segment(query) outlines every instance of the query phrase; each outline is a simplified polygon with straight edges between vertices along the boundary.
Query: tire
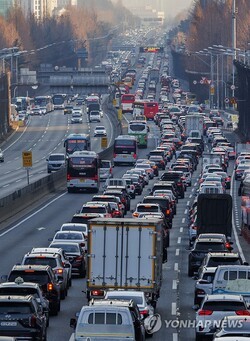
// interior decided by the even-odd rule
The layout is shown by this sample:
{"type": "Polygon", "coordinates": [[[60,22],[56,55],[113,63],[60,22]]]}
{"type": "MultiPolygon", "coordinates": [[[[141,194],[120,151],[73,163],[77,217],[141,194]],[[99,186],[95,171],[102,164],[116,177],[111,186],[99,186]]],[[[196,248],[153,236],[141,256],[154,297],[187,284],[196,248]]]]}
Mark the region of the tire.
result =
{"type": "Polygon", "coordinates": [[[193,270],[190,266],[189,264],[188,269],[188,276],[191,277],[194,275],[194,271],[193,270]]]}
{"type": "Polygon", "coordinates": [[[63,300],[66,298],[66,289],[63,289],[60,293],[60,299],[63,300]]]}
{"type": "Polygon", "coordinates": [[[195,340],[196,341],[202,341],[203,339],[204,338],[200,335],[197,335],[196,333],[195,340]]]}
{"type": "Polygon", "coordinates": [[[81,269],[79,272],[79,277],[81,278],[85,278],[86,274],[86,269],[81,269]]]}
{"type": "Polygon", "coordinates": [[[68,188],[68,193],[73,193],[73,188],[68,187],[70,188],[68,188]]]}
{"type": "Polygon", "coordinates": [[[68,287],[71,287],[72,285],[72,279],[71,276],[68,282],[68,287]]]}

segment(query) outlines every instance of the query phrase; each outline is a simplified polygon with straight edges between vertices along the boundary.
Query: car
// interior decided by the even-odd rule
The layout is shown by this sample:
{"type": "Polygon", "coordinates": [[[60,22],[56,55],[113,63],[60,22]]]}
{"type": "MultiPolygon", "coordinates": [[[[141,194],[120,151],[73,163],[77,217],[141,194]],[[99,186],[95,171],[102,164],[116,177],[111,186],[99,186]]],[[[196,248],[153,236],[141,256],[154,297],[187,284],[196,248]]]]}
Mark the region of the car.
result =
{"type": "Polygon", "coordinates": [[[212,293],[212,285],[215,274],[217,267],[208,267],[208,268],[204,266],[199,268],[197,277],[193,278],[196,279],[194,291],[194,305],[196,305],[200,306],[201,303],[206,295],[212,293]]]}
{"type": "Polygon", "coordinates": [[[60,253],[50,251],[49,253],[47,247],[44,253],[43,250],[38,248],[34,248],[30,253],[25,254],[22,260],[21,265],[50,265],[53,270],[55,274],[60,282],[61,299],[65,299],[68,293],[69,283],[69,275],[71,277],[71,270],[70,275],[68,269],[72,270],[69,262],[65,263],[62,259],[60,253]]]}
{"type": "Polygon", "coordinates": [[[145,294],[143,291],[119,290],[114,290],[110,291],[107,291],[105,295],[104,299],[113,300],[117,299],[118,300],[133,300],[137,305],[139,309],[141,317],[144,319],[154,314],[154,308],[147,299],[145,294]]]}
{"type": "Polygon", "coordinates": [[[160,205],[155,203],[138,203],[135,210],[134,211],[132,215],[135,218],[139,217],[140,214],[145,213],[149,214],[152,213],[157,213],[161,214],[162,212],[160,205]]]}
{"type": "Polygon", "coordinates": [[[40,284],[29,282],[24,282],[23,278],[19,277],[17,277],[14,282],[5,282],[0,284],[0,296],[6,295],[25,296],[29,295],[33,295],[37,302],[40,306],[44,313],[46,317],[47,323],[47,327],[49,324],[49,302],[43,294],[43,293],[39,285],[40,284]]]}
{"type": "Polygon", "coordinates": [[[94,136],[107,136],[107,134],[106,130],[104,126],[96,126],[94,132],[94,136]]]}
{"type": "Polygon", "coordinates": [[[147,203],[152,203],[159,204],[159,205],[164,216],[169,226],[169,228],[172,228],[173,212],[170,203],[169,198],[165,196],[159,196],[154,195],[150,196],[145,196],[142,202],[142,203],[146,204],[147,203]]]}
{"type": "Polygon", "coordinates": [[[59,241],[53,241],[49,246],[49,247],[54,248],[59,248],[63,249],[69,260],[71,264],[72,268],[72,273],[75,274],[75,273],[79,274],[80,279],[81,278],[85,278],[86,274],[85,250],[79,243],[74,241],[68,240],[64,240],[59,241]]]}
{"type": "Polygon", "coordinates": [[[72,124],[77,123],[82,123],[83,121],[81,113],[77,112],[73,112],[71,118],[71,122],[72,124]]]}
{"type": "Polygon", "coordinates": [[[57,315],[60,310],[60,284],[57,278],[52,269],[49,265],[14,265],[6,279],[9,282],[14,282],[17,277],[21,277],[26,282],[33,282],[39,284],[45,297],[46,297],[49,302],[50,315],[57,315]]]}
{"type": "Polygon", "coordinates": [[[212,336],[216,330],[216,327],[219,326],[220,321],[227,316],[249,316],[250,314],[247,304],[243,297],[240,295],[215,294],[213,295],[206,295],[201,305],[200,309],[197,310],[196,315],[196,341],[204,340],[202,339],[208,336],[212,336]]]}
{"type": "Polygon", "coordinates": [[[141,317],[139,309],[136,303],[131,299],[132,300],[114,299],[99,299],[101,300],[95,299],[91,299],[89,302],[89,306],[96,306],[100,307],[108,305],[113,306],[124,307],[128,307],[131,313],[134,325],[135,333],[135,341],[144,341],[145,339],[145,329],[143,321],[141,317]]]}
{"type": "Polygon", "coordinates": [[[93,201],[102,202],[108,202],[112,203],[112,202],[117,204],[118,206],[119,212],[120,212],[122,217],[124,217],[125,212],[125,208],[123,203],[121,202],[120,198],[113,195],[94,195],[92,198],[93,201]]]}
{"type": "Polygon", "coordinates": [[[198,270],[201,265],[203,260],[207,253],[212,251],[215,252],[229,252],[229,250],[224,240],[219,238],[209,238],[199,239],[199,238],[195,240],[193,247],[190,252],[188,258],[188,276],[193,276],[198,270]]]}
{"type": "Polygon", "coordinates": [[[63,153],[53,153],[46,159],[47,163],[47,172],[50,173],[53,171],[56,171],[64,167],[65,167],[66,163],[65,154],[63,153]]]}
{"type": "Polygon", "coordinates": [[[64,115],[68,114],[72,114],[73,110],[73,106],[71,105],[65,105],[64,111],[64,115]]]}
{"type": "Polygon", "coordinates": [[[54,237],[49,239],[50,242],[68,241],[73,241],[79,243],[82,247],[86,247],[86,244],[87,242],[83,232],[79,231],[58,231],[54,236],[54,237]]]}
{"type": "Polygon", "coordinates": [[[4,162],[4,154],[1,148],[0,149],[0,162],[4,162]]]}
{"type": "Polygon", "coordinates": [[[47,321],[46,316],[43,310],[33,295],[22,296],[14,295],[8,295],[4,296],[0,296],[0,336],[17,336],[21,340],[47,340],[47,321]]]}
{"type": "Polygon", "coordinates": [[[106,203],[108,202],[95,202],[91,201],[84,204],[81,209],[80,213],[97,213],[101,215],[103,217],[111,217],[111,212],[112,210],[109,204],[106,203]]]}
{"type": "Polygon", "coordinates": [[[247,316],[249,315],[246,311],[246,315],[234,316],[225,316],[221,321],[220,327],[218,329],[215,333],[214,335],[214,339],[212,340],[219,341],[249,341],[250,337],[250,320],[247,316]]]}
{"type": "Polygon", "coordinates": [[[87,224],[75,223],[65,223],[60,227],[60,231],[80,231],[84,233],[85,238],[87,238],[88,228],[87,224]]]}
{"type": "Polygon", "coordinates": [[[108,160],[101,160],[100,163],[100,167],[99,171],[100,181],[104,181],[105,180],[113,177],[113,166],[112,161],[108,160]]]}
{"type": "MultiPolygon", "coordinates": [[[[71,279],[71,275],[72,269],[69,261],[66,254],[64,253],[63,249],[58,248],[42,247],[38,247],[36,248],[32,248],[31,253],[35,254],[39,253],[50,254],[59,254],[57,255],[61,258],[62,264],[64,266],[66,273],[67,271],[68,283],[68,287],[70,287],[72,283],[71,279]]],[[[69,225],[72,223],[68,223],[69,225]]],[[[59,273],[61,272],[60,270],[59,273]]],[[[73,223],[72,225],[74,225],[73,223]]]]}

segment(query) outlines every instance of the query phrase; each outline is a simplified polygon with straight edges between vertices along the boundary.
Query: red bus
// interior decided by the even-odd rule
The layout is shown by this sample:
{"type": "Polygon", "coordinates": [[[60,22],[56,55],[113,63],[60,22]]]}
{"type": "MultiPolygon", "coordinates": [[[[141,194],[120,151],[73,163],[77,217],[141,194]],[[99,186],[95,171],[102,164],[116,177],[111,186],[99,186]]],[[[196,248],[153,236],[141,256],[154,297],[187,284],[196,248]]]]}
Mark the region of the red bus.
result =
{"type": "Polygon", "coordinates": [[[121,98],[122,111],[123,113],[127,112],[131,112],[132,114],[133,110],[133,105],[135,101],[135,95],[133,94],[123,94],[121,98]]]}
{"type": "Polygon", "coordinates": [[[140,111],[140,115],[144,115],[145,116],[147,120],[153,120],[157,112],[158,114],[159,110],[159,107],[157,102],[153,102],[146,100],[139,100],[134,102],[133,107],[134,108],[133,111],[135,114],[139,114],[140,111]]]}

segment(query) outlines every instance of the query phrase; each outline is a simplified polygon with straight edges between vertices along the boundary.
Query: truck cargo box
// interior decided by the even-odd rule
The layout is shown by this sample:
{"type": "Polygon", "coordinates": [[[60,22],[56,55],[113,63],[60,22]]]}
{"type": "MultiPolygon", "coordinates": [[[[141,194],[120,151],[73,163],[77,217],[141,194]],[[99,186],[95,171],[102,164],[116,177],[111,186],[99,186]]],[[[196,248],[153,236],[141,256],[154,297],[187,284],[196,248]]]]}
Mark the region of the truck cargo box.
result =
{"type": "Polygon", "coordinates": [[[228,237],[231,237],[232,229],[232,198],[230,194],[199,194],[197,202],[197,235],[204,233],[220,233],[224,234],[228,237]]]}
{"type": "Polygon", "coordinates": [[[114,219],[100,218],[89,221],[88,248],[88,264],[87,287],[88,291],[94,290],[123,289],[132,290],[130,289],[142,290],[146,292],[159,293],[162,276],[162,262],[163,236],[162,219],[150,219],[120,218],[114,219]]]}

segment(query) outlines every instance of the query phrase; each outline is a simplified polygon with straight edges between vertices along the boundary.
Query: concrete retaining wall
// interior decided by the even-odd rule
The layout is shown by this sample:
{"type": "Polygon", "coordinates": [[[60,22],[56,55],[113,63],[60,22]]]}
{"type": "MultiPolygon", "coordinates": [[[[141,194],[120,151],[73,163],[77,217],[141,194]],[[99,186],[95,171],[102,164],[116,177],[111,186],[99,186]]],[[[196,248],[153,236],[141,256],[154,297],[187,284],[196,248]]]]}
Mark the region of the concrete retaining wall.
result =
{"type": "MultiPolygon", "coordinates": [[[[61,170],[50,174],[41,179],[22,188],[1,199],[0,200],[0,226],[6,220],[20,212],[28,207],[32,204],[39,200],[44,196],[50,193],[56,192],[60,187],[66,188],[66,168],[61,170]]],[[[121,124],[118,120],[117,110],[113,107],[111,103],[107,101],[103,105],[104,112],[108,114],[112,123],[115,134],[114,135],[115,137],[121,134],[122,130],[121,128],[121,124]]],[[[111,159],[113,155],[113,147],[114,141],[112,141],[111,145],[106,149],[99,153],[100,159],[111,159]]]]}

